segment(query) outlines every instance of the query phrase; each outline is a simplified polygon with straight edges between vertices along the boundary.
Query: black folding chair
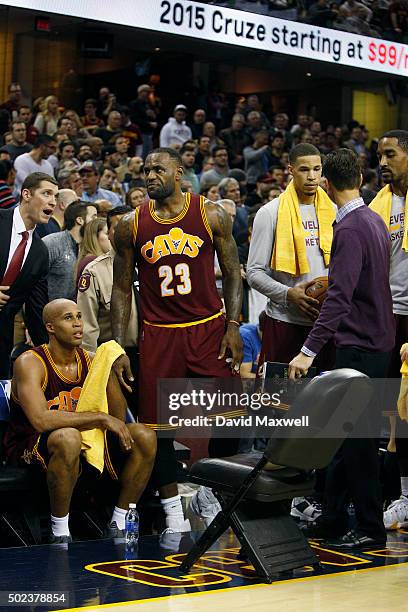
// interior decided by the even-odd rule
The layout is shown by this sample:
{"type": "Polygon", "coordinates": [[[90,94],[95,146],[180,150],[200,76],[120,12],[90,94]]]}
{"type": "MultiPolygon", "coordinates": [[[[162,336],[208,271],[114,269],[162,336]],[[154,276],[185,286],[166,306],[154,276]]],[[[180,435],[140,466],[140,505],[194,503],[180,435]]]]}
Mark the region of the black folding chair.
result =
{"type": "Polygon", "coordinates": [[[232,457],[219,459],[209,458],[201,459],[192,466],[189,477],[190,481],[211,488],[221,503],[222,509],[196,543],[181,564],[180,571],[187,572],[228,527],[232,528],[243,548],[243,552],[253,565],[258,575],[270,583],[278,573],[309,565],[318,567],[318,560],[300,529],[290,515],[290,500],[294,497],[310,495],[313,491],[314,479],[312,470],[326,467],[369,403],[373,391],[368,377],[352,369],[340,369],[315,378],[302,389],[287,413],[287,417],[300,419],[302,415],[309,415],[309,426],[306,437],[300,437],[296,428],[289,429],[276,428],[264,452],[236,455],[232,457]]]}

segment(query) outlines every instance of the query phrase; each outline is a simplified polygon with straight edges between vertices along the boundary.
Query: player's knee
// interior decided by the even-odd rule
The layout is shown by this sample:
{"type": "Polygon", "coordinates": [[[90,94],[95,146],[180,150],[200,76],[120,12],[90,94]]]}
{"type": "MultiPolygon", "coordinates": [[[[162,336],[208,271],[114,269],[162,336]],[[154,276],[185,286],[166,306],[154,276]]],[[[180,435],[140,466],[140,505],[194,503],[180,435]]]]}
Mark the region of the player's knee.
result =
{"type": "Polygon", "coordinates": [[[71,462],[77,459],[81,451],[81,443],[82,441],[80,432],[74,428],[67,427],[56,430],[51,433],[48,438],[48,449],[51,454],[57,454],[62,456],[67,463],[71,462]]]}
{"type": "Polygon", "coordinates": [[[142,424],[137,423],[128,424],[128,427],[135,443],[142,453],[146,460],[153,460],[156,454],[157,447],[157,443],[156,432],[142,424]]]}

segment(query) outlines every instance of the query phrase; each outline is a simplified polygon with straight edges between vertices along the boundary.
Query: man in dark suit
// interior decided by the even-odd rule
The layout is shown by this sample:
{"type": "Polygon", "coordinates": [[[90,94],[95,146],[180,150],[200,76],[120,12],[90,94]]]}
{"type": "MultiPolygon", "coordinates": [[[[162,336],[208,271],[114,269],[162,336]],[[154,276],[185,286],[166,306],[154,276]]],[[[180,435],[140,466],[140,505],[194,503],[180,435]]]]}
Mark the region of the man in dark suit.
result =
{"type": "Polygon", "coordinates": [[[46,173],[36,172],[28,176],[22,184],[20,205],[12,210],[0,210],[0,380],[10,377],[10,353],[13,347],[13,324],[16,313],[25,305],[25,318],[29,332],[35,346],[47,341],[47,335],[42,319],[42,309],[48,301],[47,283],[48,265],[48,252],[46,247],[34,231],[37,224],[47,224],[56,206],[55,197],[58,191],[57,181],[46,173]]]}

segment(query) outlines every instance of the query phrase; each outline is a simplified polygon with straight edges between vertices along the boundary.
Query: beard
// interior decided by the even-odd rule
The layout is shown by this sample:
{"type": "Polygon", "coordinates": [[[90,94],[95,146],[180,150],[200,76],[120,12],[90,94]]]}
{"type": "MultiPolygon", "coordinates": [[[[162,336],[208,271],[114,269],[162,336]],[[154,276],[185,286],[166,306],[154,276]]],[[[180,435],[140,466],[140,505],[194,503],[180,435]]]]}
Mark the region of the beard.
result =
{"type": "Polygon", "coordinates": [[[152,199],[161,200],[165,199],[174,193],[175,187],[174,181],[172,184],[162,185],[163,184],[153,185],[147,188],[148,195],[152,199]]]}
{"type": "Polygon", "coordinates": [[[392,173],[391,172],[381,173],[380,172],[382,180],[385,184],[392,184],[394,181],[394,177],[392,173]]]}

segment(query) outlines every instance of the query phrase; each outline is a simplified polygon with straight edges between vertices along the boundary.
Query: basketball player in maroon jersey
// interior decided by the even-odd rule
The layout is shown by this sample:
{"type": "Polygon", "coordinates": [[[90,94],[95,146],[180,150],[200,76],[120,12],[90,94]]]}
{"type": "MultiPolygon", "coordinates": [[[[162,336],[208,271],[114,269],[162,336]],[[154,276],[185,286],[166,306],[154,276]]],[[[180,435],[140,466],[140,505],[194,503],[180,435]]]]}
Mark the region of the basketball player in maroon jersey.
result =
{"type": "MultiPolygon", "coordinates": [[[[238,321],[241,308],[242,288],[237,248],[232,236],[231,218],[222,207],[195,194],[182,193],[180,185],[183,173],[182,159],[174,149],[160,148],[153,151],[147,156],[144,168],[149,200],[120,220],[115,233],[116,254],[115,259],[111,310],[113,337],[122,347],[129,320],[133,273],[136,263],[139,274],[142,324],[139,345],[140,355],[139,420],[156,429],[163,429],[156,412],[156,381],[163,378],[208,377],[228,377],[238,371],[243,356],[238,321]],[[214,248],[217,253],[223,275],[223,291],[225,302],[226,318],[222,313],[222,304],[217,292],[214,271],[214,248]]],[[[176,482],[176,462],[172,439],[159,438],[154,474],[165,511],[167,527],[175,531],[184,531],[184,518],[176,482]]],[[[211,439],[209,447],[210,456],[226,456],[237,452],[237,440],[211,439]]],[[[125,378],[133,380],[128,359],[123,355],[113,366],[123,386],[129,388],[125,378]]]]}
{"type": "Polygon", "coordinates": [[[99,412],[86,412],[76,413],[76,408],[84,382],[94,356],[80,347],[83,333],[83,324],[80,311],[74,302],[58,298],[44,307],[43,316],[50,342],[29,350],[16,360],[11,388],[9,427],[5,436],[4,445],[8,463],[16,465],[32,464],[39,465],[46,470],[51,512],[51,543],[63,543],[71,541],[68,524],[70,502],[79,473],[81,457],[81,430],[99,428],[106,431],[105,470],[112,479],[120,481],[121,487],[118,500],[106,536],[121,538],[124,534],[124,522],[129,503],[137,501],[144,489],[151,472],[155,455],[156,441],[154,433],[143,425],[134,423],[126,425],[124,421],[126,404],[115,374],[111,373],[107,387],[108,402],[110,414],[99,412]]]}

